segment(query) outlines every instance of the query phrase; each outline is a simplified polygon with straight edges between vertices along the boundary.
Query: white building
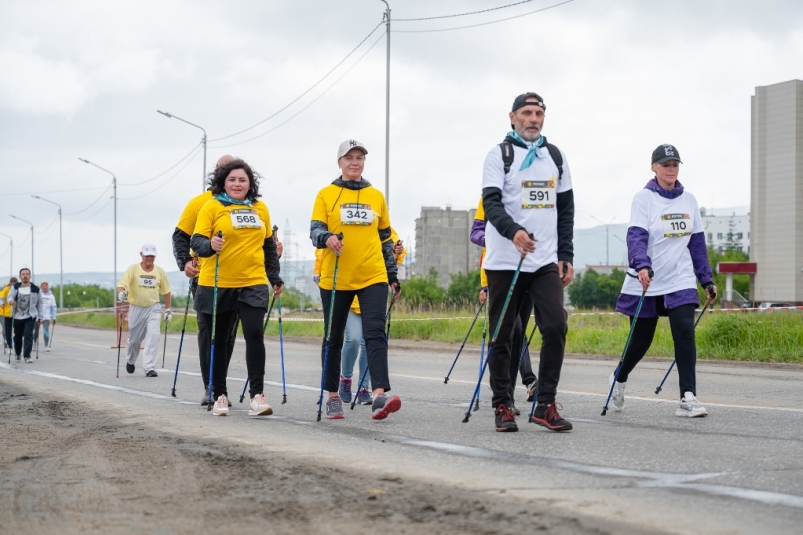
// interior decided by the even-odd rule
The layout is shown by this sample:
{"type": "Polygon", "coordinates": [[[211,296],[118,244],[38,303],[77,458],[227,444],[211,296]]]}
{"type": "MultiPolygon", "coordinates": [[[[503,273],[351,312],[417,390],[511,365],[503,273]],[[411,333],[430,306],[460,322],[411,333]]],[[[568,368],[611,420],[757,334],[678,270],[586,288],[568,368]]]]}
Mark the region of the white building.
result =
{"type": "Polygon", "coordinates": [[[750,216],[748,207],[743,207],[716,209],[706,208],[700,208],[707,245],[719,252],[726,251],[728,243],[737,242],[744,253],[749,254],[750,250],[750,216]]]}

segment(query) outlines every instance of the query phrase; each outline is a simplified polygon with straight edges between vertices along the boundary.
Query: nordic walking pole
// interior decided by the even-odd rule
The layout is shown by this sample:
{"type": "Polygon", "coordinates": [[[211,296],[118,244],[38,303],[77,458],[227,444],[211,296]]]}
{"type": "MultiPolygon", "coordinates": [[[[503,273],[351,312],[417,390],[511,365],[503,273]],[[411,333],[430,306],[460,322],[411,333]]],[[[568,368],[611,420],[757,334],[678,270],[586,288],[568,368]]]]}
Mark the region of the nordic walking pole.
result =
{"type": "MultiPolygon", "coordinates": [[[[522,252],[521,257],[516,269],[508,292],[504,302],[501,314],[498,320],[491,339],[488,353],[479,376],[478,382],[462,423],[468,423],[471,415],[471,411],[474,404],[474,400],[478,397],[483,377],[494,348],[494,343],[497,337],[514,289],[521,269],[522,264],[527,254],[522,252]]],[[[530,234],[530,239],[533,240],[532,234],[530,234]]]]}
{"type": "MultiPolygon", "coordinates": [[[[263,324],[263,339],[266,329],[274,304],[276,300],[275,295],[274,295],[269,306],[267,314],[265,320],[263,324]]],[[[245,395],[249,382],[249,378],[246,379],[239,401],[241,403],[243,402],[245,395]]],[[[276,229],[276,227],[273,228],[276,229]]]]}
{"type": "MultiPolygon", "coordinates": [[[[391,314],[392,308],[397,299],[396,294],[394,294],[391,299],[386,315],[386,344],[389,339],[391,319],[391,314]]],[[[357,399],[357,395],[365,380],[369,369],[366,363],[366,367],[361,376],[359,382],[357,386],[357,391],[350,405],[350,410],[354,409],[357,399]]]]}
{"type": "Polygon", "coordinates": [[[523,346],[518,365],[518,369],[520,369],[523,361],[524,356],[528,349],[531,343],[531,341],[537,328],[537,324],[534,323],[533,327],[529,336],[526,341],[526,345],[523,346]]]}
{"type": "MultiPolygon", "coordinates": [[[[483,369],[484,361],[485,350],[485,346],[487,331],[487,312],[488,308],[486,305],[485,310],[483,317],[483,327],[481,345],[481,352],[479,362],[479,372],[483,369]]],[[[474,407],[473,409],[475,412],[479,410],[480,390],[478,389],[476,398],[474,402],[474,407]]],[[[486,297],[486,304],[487,302],[487,295],[486,297]]]]}
{"type": "Polygon", "coordinates": [[[167,334],[168,327],[168,323],[166,319],[165,320],[165,327],[164,338],[163,357],[162,368],[164,368],[166,352],[167,334]]]}
{"type": "MultiPolygon", "coordinates": [[[[638,302],[637,306],[621,356],[620,360],[614,373],[614,377],[610,387],[609,393],[607,397],[605,405],[600,416],[605,416],[607,412],[609,403],[613,390],[618,378],[620,370],[634,330],[642,304],[644,300],[647,288],[644,288],[638,302]]],[[[652,279],[654,275],[653,269],[649,269],[648,274],[650,279],[652,279]]],[[[632,274],[626,273],[630,276],[635,278],[632,274]]]]}
{"type": "MultiPolygon", "coordinates": [[[[214,358],[216,338],[215,334],[216,324],[217,294],[218,288],[219,266],[219,253],[215,252],[215,268],[213,292],[212,328],[211,335],[210,356],[208,389],[207,400],[208,398],[207,409],[208,412],[212,410],[213,377],[214,363],[214,358]]],[[[217,236],[222,238],[222,231],[218,231],[217,236]]]]}
{"type": "MultiPolygon", "coordinates": [[[[284,361],[283,338],[282,313],[281,304],[281,298],[279,297],[277,301],[278,322],[280,342],[281,371],[282,378],[282,382],[283,398],[282,404],[286,404],[287,400],[286,388],[285,369],[284,361]]],[[[331,323],[331,316],[330,321],[331,323]]]]}
{"type": "Polygon", "coordinates": [[[119,301],[120,311],[120,315],[118,335],[118,344],[117,367],[116,378],[120,379],[119,378],[120,355],[121,351],[121,344],[123,321],[123,300],[119,301]]]}
{"type": "Polygon", "coordinates": [[[56,324],[55,323],[55,319],[54,319],[49,333],[48,336],[49,341],[48,345],[48,349],[52,348],[53,332],[54,334],[56,324]]]}
{"type": "MultiPolygon", "coordinates": [[[[339,266],[339,254],[336,254],[330,302],[329,311],[329,320],[326,327],[324,357],[320,391],[318,404],[317,421],[321,420],[324,387],[328,361],[329,349],[329,343],[331,330],[333,310],[336,293],[336,285],[339,266]]],[[[336,236],[342,243],[343,239],[343,234],[339,232],[336,236]]]]}
{"type": "MultiPolygon", "coordinates": [[[[662,387],[672,370],[677,360],[673,359],[672,363],[667,371],[658,387],[656,388],[655,393],[656,395],[659,394],[662,389],[662,387]]],[[[694,324],[694,329],[696,330],[697,325],[700,321],[705,312],[708,307],[709,303],[706,303],[694,324]]],[[[714,294],[713,299],[716,299],[716,294],[714,294]]]]}
{"type": "MultiPolygon", "coordinates": [[[[39,356],[39,331],[37,328],[36,343],[36,360],[38,360],[39,356]]],[[[38,320],[39,319],[35,320],[38,321],[38,320]]]]}
{"type": "Polygon", "coordinates": [[[477,320],[485,305],[481,304],[476,313],[466,335],[448,372],[444,380],[444,384],[448,384],[449,379],[458,359],[477,320]]]}
{"type": "Polygon", "coordinates": [[[174,374],[174,381],[171,393],[172,397],[176,397],[176,386],[177,378],[180,362],[180,358],[183,344],[183,340],[185,332],[187,320],[189,304],[190,300],[192,294],[190,289],[188,293],[184,316],[179,345],[176,367],[174,374]]]}

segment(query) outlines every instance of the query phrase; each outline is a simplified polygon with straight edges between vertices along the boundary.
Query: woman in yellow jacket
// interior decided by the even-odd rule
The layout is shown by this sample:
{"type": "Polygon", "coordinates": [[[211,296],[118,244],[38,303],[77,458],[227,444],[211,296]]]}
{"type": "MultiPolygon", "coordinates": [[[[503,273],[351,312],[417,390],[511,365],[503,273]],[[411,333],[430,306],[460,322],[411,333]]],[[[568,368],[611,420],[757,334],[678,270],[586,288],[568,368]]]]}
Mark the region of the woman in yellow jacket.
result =
{"type": "Polygon", "coordinates": [[[281,294],[283,283],[279,275],[280,267],[267,206],[259,199],[258,176],[244,160],[235,159],[216,168],[211,176],[210,187],[214,199],[204,204],[199,213],[191,241],[191,248],[200,258],[211,258],[218,254],[218,270],[214,270],[214,260],[210,260],[201,271],[195,298],[195,308],[207,326],[212,324],[214,284],[217,277],[217,296],[215,338],[215,353],[222,357],[214,360],[212,387],[215,401],[213,413],[220,416],[229,414],[226,381],[228,365],[227,352],[232,323],[239,315],[246,346],[246,359],[251,397],[249,415],[255,416],[272,414],[272,408],[267,403],[264,396],[265,351],[262,327],[267,308],[270,282],[277,297],[281,294]]]}
{"type": "Polygon", "coordinates": [[[326,403],[326,418],[339,419],[344,417],[341,398],[338,393],[341,364],[341,349],[349,310],[356,296],[359,300],[362,326],[373,389],[372,419],[383,419],[401,408],[400,397],[386,394],[390,389],[385,331],[385,318],[389,285],[397,295],[400,291],[393,248],[388,210],[383,194],[362,178],[367,150],[359,141],[351,139],[343,142],[338,149],[337,161],[342,173],[340,177],[321,190],[316,198],[311,219],[310,237],[314,246],[323,250],[321,275],[319,283],[324,314],[324,328],[330,333],[328,341],[328,360],[324,357],[327,348],[322,346],[322,366],[325,362],[324,388],[330,394],[326,403]],[[339,258],[332,317],[329,317],[335,267],[337,256],[339,258]],[[343,233],[343,240],[338,239],[338,233],[343,233]]]}
{"type": "Polygon", "coordinates": [[[12,307],[7,302],[10,287],[18,282],[17,277],[11,277],[8,283],[5,284],[0,294],[0,311],[2,311],[3,331],[5,347],[9,348],[9,352],[13,346],[12,319],[12,307]]]}

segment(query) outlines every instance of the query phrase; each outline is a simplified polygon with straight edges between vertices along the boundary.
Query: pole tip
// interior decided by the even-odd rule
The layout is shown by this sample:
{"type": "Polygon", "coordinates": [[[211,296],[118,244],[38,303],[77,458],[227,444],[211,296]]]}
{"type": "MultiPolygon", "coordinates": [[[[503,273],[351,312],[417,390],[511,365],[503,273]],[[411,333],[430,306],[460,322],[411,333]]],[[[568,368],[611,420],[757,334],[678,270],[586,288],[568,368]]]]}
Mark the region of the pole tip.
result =
{"type": "Polygon", "coordinates": [[[462,421],[462,423],[467,423],[469,422],[470,414],[471,413],[467,413],[462,421]]]}
{"type": "Polygon", "coordinates": [[[608,410],[607,405],[603,410],[601,414],[601,416],[606,416],[607,410],[608,410]]]}
{"type": "Polygon", "coordinates": [[[444,380],[444,384],[448,384],[448,382],[449,378],[447,376],[444,380]]]}
{"type": "Polygon", "coordinates": [[[176,396],[175,390],[174,388],[171,392],[171,396],[175,398],[176,396]]]}
{"type": "Polygon", "coordinates": [[[321,420],[321,412],[318,412],[316,421],[320,422],[321,420]]]}
{"type": "Polygon", "coordinates": [[[660,387],[656,389],[655,392],[656,395],[660,393],[661,389],[660,387]]]}

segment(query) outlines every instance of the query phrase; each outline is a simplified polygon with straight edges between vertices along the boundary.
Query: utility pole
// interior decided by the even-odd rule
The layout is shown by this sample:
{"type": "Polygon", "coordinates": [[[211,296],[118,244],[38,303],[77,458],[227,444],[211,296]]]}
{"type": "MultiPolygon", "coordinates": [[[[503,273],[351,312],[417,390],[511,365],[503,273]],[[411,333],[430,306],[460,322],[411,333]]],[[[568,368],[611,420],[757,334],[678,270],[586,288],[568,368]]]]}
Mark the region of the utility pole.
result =
{"type": "Polygon", "coordinates": [[[112,176],[114,216],[114,263],[113,261],[114,268],[114,278],[112,288],[116,290],[118,281],[117,276],[117,187],[116,176],[111,172],[85,159],[79,158],[79,160],[95,167],[111,175],[112,176]]]}
{"type": "Polygon", "coordinates": [[[157,112],[169,118],[174,118],[180,121],[197,128],[201,129],[203,133],[202,141],[203,149],[203,165],[202,188],[202,192],[206,190],[206,173],[207,151],[207,134],[204,128],[167,112],[157,110],[157,112]]]}
{"type": "Polygon", "coordinates": [[[60,204],[43,198],[36,195],[31,196],[48,203],[56,205],[58,208],[59,225],[60,255],[60,265],[59,306],[64,307],[63,296],[63,245],[62,222],[62,209],[60,204]]]}
{"type": "Polygon", "coordinates": [[[389,124],[390,102],[390,67],[391,33],[391,10],[387,0],[380,0],[385,3],[387,8],[384,15],[384,20],[386,24],[386,118],[385,161],[385,193],[386,203],[389,209],[390,205],[389,188],[389,124]]]}
{"type": "Polygon", "coordinates": [[[605,223],[596,217],[592,215],[590,216],[604,225],[605,225],[606,231],[606,266],[610,266],[609,257],[609,227],[611,223],[615,220],[615,217],[612,218],[609,223],[605,223]]]}

